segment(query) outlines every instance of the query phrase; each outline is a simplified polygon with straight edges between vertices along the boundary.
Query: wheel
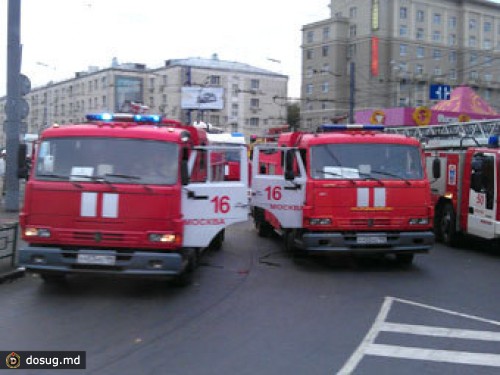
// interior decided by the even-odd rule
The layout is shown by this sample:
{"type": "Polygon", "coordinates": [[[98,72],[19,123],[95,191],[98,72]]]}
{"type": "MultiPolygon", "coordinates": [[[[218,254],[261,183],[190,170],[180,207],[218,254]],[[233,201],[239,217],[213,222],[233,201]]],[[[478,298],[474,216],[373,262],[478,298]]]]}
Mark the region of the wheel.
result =
{"type": "Polygon", "coordinates": [[[199,261],[199,257],[200,255],[198,250],[194,248],[184,248],[185,255],[188,259],[188,263],[183,271],[177,275],[170,279],[170,285],[177,287],[186,287],[192,284],[193,280],[194,270],[198,267],[199,261]]]}
{"type": "Polygon", "coordinates": [[[396,254],[395,256],[396,262],[398,265],[403,266],[410,266],[412,263],[414,258],[414,254],[396,254]]]}
{"type": "Polygon", "coordinates": [[[306,253],[305,251],[297,247],[295,243],[296,231],[294,230],[284,230],[283,233],[283,238],[284,248],[287,253],[290,254],[291,258],[295,260],[301,259],[301,258],[305,257],[306,253]]]}
{"type": "Polygon", "coordinates": [[[258,220],[260,221],[256,221],[255,225],[257,229],[257,232],[260,237],[268,237],[272,234],[273,228],[268,222],[258,220]]]}
{"type": "Polygon", "coordinates": [[[458,237],[456,230],[456,216],[453,208],[451,204],[446,204],[442,209],[440,213],[437,225],[437,231],[436,235],[438,239],[442,242],[447,245],[452,246],[456,245],[458,237]]]}
{"type": "Polygon", "coordinates": [[[225,229],[223,229],[214,237],[209,245],[209,249],[213,251],[217,251],[221,249],[224,241],[225,235],[225,229]]]}
{"type": "Polygon", "coordinates": [[[44,273],[39,273],[40,277],[45,283],[52,284],[58,284],[63,282],[66,280],[66,276],[64,274],[44,273]]]}

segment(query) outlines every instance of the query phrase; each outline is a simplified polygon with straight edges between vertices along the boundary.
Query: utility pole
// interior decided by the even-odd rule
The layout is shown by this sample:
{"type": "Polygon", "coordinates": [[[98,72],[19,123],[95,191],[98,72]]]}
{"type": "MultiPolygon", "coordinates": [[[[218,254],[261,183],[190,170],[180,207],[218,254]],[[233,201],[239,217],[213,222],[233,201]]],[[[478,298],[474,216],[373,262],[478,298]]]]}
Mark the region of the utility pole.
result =
{"type": "Polygon", "coordinates": [[[19,210],[19,190],[18,167],[18,155],[21,119],[21,79],[20,75],[21,57],[20,30],[20,14],[21,0],[9,0],[8,5],[8,21],[7,82],[6,121],[4,126],[6,137],[6,153],[5,190],[5,210],[14,212],[19,210]]]}
{"type": "Polygon", "coordinates": [[[355,65],[354,61],[350,61],[350,90],[349,111],[349,123],[354,125],[355,121],[354,115],[355,101],[355,65]]]}

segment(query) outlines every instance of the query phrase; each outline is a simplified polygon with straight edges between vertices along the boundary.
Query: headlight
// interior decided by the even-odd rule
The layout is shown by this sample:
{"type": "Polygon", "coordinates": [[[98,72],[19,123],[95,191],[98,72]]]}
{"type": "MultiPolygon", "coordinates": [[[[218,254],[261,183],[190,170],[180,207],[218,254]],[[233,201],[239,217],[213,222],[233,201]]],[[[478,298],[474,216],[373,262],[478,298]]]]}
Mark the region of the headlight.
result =
{"type": "Polygon", "coordinates": [[[174,234],[156,233],[153,233],[149,234],[149,241],[154,242],[173,243],[174,243],[176,239],[176,235],[174,234]]]}
{"type": "Polygon", "coordinates": [[[24,235],[27,237],[36,237],[49,238],[51,235],[50,230],[44,228],[27,227],[24,231],[24,235]]]}
{"type": "Polygon", "coordinates": [[[429,219],[427,218],[413,218],[409,219],[409,224],[412,225],[425,225],[429,224],[429,219]]]}
{"type": "Polygon", "coordinates": [[[310,225],[331,225],[331,219],[329,218],[310,218],[309,221],[310,225]]]}

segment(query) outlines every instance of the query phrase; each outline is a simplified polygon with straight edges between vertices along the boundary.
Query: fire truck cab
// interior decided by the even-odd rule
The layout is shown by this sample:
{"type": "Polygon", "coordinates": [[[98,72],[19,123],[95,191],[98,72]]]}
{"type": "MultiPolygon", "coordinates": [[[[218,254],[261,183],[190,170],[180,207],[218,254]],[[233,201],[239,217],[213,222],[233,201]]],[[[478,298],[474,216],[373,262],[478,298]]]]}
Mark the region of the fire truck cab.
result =
{"type": "MultiPolygon", "coordinates": [[[[61,280],[66,274],[96,274],[167,277],[181,284],[188,283],[201,254],[207,247],[220,248],[224,237],[224,229],[231,224],[248,220],[247,196],[247,169],[242,167],[239,180],[224,181],[225,149],[208,146],[205,131],[154,115],[106,114],[87,115],[88,122],[62,126],[54,125],[41,134],[30,177],[26,185],[24,205],[20,214],[22,239],[28,244],[19,250],[19,265],[39,274],[47,281],[61,280]]],[[[230,147],[230,152],[239,152],[241,162],[246,164],[247,156],[245,147],[230,147]]]]}
{"type": "Polygon", "coordinates": [[[274,230],[282,235],[286,249],[295,254],[394,254],[397,262],[406,265],[411,264],[415,253],[427,252],[433,246],[432,220],[433,212],[429,183],[425,175],[423,152],[418,141],[410,137],[384,134],[381,127],[357,125],[337,125],[330,124],[322,126],[317,133],[282,133],[275,145],[255,145],[252,164],[252,212],[259,235],[266,236],[274,230]]]}

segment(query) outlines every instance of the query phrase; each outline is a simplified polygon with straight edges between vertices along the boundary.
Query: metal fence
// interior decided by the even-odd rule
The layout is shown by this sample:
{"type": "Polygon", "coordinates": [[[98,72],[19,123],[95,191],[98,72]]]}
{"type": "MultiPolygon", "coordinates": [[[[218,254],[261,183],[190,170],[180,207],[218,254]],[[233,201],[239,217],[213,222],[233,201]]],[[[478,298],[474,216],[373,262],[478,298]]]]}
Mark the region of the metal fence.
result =
{"type": "Polygon", "coordinates": [[[18,222],[8,223],[0,225],[0,264],[4,264],[4,259],[10,259],[10,266],[15,268],[16,264],[16,254],[18,235],[18,222]]]}

